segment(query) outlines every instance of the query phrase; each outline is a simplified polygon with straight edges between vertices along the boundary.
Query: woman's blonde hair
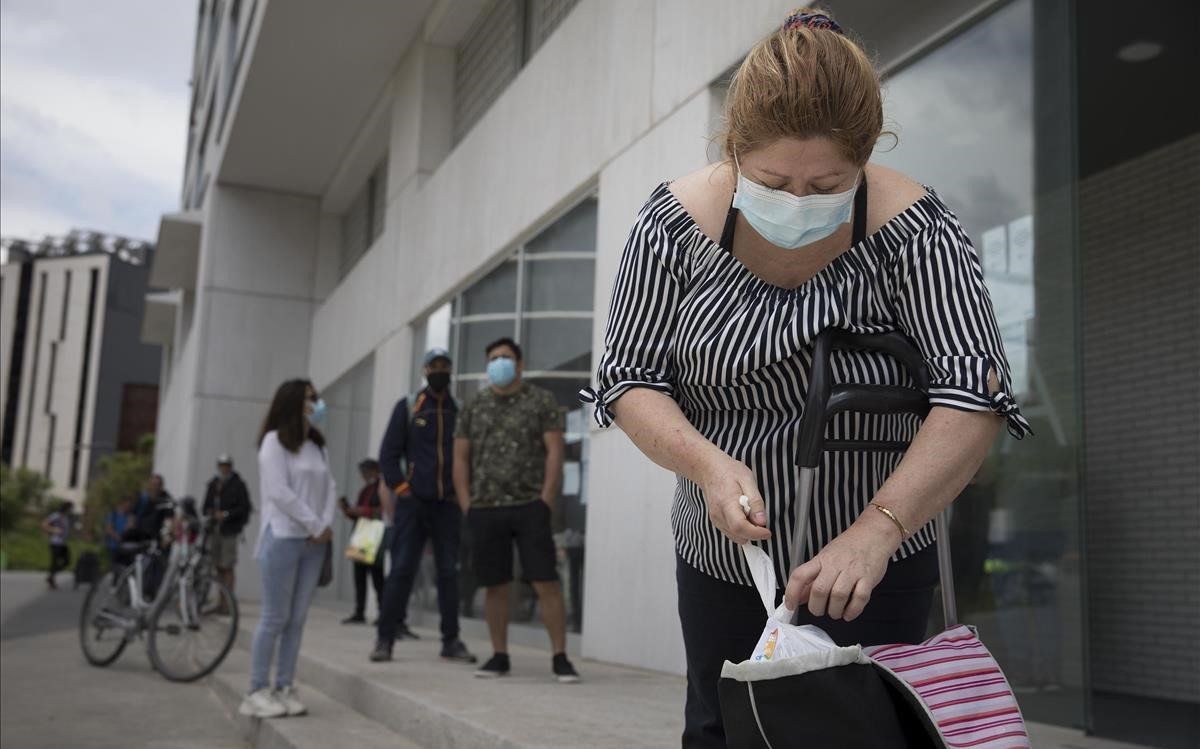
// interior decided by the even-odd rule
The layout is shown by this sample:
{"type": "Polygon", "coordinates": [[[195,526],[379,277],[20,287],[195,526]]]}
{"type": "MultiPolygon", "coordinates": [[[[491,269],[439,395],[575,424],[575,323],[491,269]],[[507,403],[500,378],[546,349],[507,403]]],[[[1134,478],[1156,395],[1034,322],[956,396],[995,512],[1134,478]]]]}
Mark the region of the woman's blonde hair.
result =
{"type": "Polygon", "coordinates": [[[829,137],[854,164],[865,164],[882,132],[882,106],[879,76],[863,48],[844,34],[826,11],[806,7],[795,10],[780,28],[756,44],[734,74],[727,97],[724,130],[720,137],[726,158],[745,153],[783,137],[802,138],[829,137]]]}

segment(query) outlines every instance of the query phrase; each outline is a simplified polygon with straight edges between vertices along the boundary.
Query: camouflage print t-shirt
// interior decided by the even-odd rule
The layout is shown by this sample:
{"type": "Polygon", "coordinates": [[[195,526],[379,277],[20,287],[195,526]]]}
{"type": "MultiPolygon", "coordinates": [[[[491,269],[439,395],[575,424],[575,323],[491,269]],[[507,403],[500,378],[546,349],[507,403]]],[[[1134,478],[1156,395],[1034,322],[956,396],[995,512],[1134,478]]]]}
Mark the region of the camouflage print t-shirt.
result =
{"type": "Polygon", "coordinates": [[[471,500],[473,508],[524,504],[539,499],[544,479],[546,449],[543,437],[545,432],[564,430],[564,417],[552,394],[547,390],[525,383],[517,392],[510,395],[499,395],[489,386],[476,395],[460,412],[454,436],[471,440],[471,500]]]}

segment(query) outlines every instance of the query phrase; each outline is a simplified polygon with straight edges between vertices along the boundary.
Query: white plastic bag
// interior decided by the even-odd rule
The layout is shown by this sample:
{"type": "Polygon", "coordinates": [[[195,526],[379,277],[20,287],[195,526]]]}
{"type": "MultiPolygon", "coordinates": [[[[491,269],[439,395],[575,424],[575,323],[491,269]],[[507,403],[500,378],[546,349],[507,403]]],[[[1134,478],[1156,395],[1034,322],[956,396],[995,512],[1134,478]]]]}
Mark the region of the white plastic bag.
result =
{"type": "Polygon", "coordinates": [[[768,617],[764,630],[749,659],[752,662],[771,662],[817,652],[832,651],[838,647],[825,632],[816,626],[790,624],[795,613],[782,604],[777,609],[773,606],[776,586],[773,565],[767,554],[755,544],[747,543],[741,546],[768,617]]]}
{"type": "Polygon", "coordinates": [[[345,554],[348,559],[369,565],[373,565],[378,555],[385,530],[383,521],[366,518],[359,518],[354,527],[345,554]]]}

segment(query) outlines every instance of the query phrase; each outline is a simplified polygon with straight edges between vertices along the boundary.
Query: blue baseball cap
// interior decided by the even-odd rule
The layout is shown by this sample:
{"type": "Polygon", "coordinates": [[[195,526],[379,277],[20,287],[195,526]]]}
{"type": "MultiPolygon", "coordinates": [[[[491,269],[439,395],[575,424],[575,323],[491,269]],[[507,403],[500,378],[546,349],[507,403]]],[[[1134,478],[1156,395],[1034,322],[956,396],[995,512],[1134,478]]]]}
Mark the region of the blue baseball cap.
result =
{"type": "Polygon", "coordinates": [[[444,359],[448,362],[452,362],[449,352],[445,348],[436,347],[430,349],[425,353],[423,361],[424,366],[428,366],[438,359],[444,359]]]}

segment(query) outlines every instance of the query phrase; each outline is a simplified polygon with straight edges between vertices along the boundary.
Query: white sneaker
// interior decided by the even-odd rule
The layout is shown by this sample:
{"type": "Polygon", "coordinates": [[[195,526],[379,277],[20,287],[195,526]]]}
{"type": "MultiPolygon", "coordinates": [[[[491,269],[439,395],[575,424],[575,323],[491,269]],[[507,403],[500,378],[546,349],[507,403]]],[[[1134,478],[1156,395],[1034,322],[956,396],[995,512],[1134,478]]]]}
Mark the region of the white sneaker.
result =
{"type": "Polygon", "coordinates": [[[244,716],[249,716],[259,718],[272,718],[284,716],[289,713],[288,707],[277,699],[269,689],[264,688],[255,691],[244,698],[239,708],[239,713],[244,716]]]}
{"type": "Polygon", "coordinates": [[[298,700],[295,688],[290,686],[276,691],[273,696],[286,709],[286,713],[289,717],[303,715],[307,712],[306,706],[298,700]]]}

